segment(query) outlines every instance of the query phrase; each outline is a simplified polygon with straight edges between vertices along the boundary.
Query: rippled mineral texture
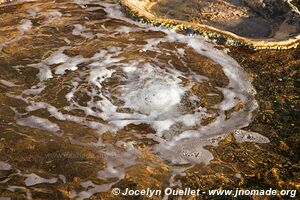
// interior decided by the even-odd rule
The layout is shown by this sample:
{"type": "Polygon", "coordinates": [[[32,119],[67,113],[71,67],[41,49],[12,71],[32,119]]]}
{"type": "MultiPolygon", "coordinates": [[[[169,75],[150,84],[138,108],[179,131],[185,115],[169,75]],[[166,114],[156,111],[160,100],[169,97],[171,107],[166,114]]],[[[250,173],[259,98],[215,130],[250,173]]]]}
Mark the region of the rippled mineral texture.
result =
{"type": "MultiPolygon", "coordinates": [[[[43,0],[39,1],[24,1],[0,6],[0,199],[162,199],[163,196],[146,197],[142,196],[114,196],[112,188],[127,189],[141,189],[190,188],[205,191],[212,189],[254,189],[299,190],[300,184],[299,145],[299,83],[300,49],[296,48],[283,51],[271,50],[254,51],[247,48],[222,46],[198,36],[190,36],[133,21],[122,13],[120,5],[107,1],[58,1],[43,0]]],[[[206,20],[225,26],[220,17],[215,19],[208,13],[222,8],[220,16],[234,20],[241,16],[253,16],[255,20],[268,25],[259,35],[275,27],[288,16],[284,11],[281,18],[271,12],[284,2],[269,7],[268,1],[249,1],[246,7],[239,1],[204,1],[213,5],[208,7],[203,1],[196,1],[204,8],[188,7],[190,1],[183,1],[172,8],[165,8],[167,1],[161,1],[157,12],[176,16],[175,9],[183,9],[181,17],[198,20],[195,16],[184,15],[184,9],[200,9],[206,20]],[[266,2],[262,13],[250,11],[251,6],[258,11],[262,4],[257,2],[266,2]],[[263,20],[269,14],[274,22],[263,20]],[[229,13],[222,12],[230,7],[229,13]]],[[[168,199],[232,199],[232,196],[205,196],[169,196],[168,199]]],[[[290,196],[241,196],[240,199],[288,199],[290,196]]]]}

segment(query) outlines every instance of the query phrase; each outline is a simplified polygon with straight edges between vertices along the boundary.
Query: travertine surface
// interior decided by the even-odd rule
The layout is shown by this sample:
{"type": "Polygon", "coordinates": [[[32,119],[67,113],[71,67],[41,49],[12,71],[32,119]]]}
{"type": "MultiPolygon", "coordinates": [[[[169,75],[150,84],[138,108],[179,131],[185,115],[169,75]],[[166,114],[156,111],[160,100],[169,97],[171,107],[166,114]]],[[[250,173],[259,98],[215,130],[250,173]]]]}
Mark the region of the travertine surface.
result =
{"type": "Polygon", "coordinates": [[[144,0],[145,9],[159,17],[176,19],[196,23],[204,24],[229,31],[241,36],[252,38],[275,38],[279,39],[284,38],[300,33],[299,24],[299,14],[298,10],[286,1],[282,0],[274,0],[276,1],[265,0],[261,1],[257,0],[191,0],[187,1],[183,0],[152,0],[150,1],[144,0]]]}
{"type": "Polygon", "coordinates": [[[285,49],[297,47],[300,41],[299,26],[300,23],[299,4],[295,1],[278,0],[274,1],[265,0],[261,1],[235,0],[228,0],[224,1],[216,0],[193,0],[189,1],[177,0],[121,0],[121,4],[128,10],[131,15],[143,21],[157,25],[160,25],[178,30],[184,30],[190,32],[190,30],[196,31],[203,35],[230,45],[236,45],[247,46],[256,49],[285,49]]]}

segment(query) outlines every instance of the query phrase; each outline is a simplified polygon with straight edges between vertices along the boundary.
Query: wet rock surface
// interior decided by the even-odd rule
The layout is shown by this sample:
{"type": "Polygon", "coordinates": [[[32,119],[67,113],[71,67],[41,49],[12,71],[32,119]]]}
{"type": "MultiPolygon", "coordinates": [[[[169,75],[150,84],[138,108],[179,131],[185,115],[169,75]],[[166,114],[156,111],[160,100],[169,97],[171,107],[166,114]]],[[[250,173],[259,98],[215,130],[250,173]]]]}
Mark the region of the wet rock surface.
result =
{"type": "Polygon", "coordinates": [[[263,133],[268,136],[271,141],[270,145],[262,148],[252,144],[239,144],[235,142],[234,138],[229,137],[222,141],[218,148],[209,148],[218,159],[212,161],[210,165],[205,167],[201,166],[197,166],[189,170],[186,176],[182,182],[187,186],[192,184],[195,188],[199,188],[207,189],[211,187],[220,187],[233,189],[234,187],[251,188],[296,188],[299,190],[299,180],[298,176],[299,162],[299,154],[297,148],[299,141],[299,128],[297,125],[299,101],[297,99],[297,95],[296,88],[298,84],[296,69],[300,61],[300,49],[284,51],[259,51],[253,52],[246,49],[236,48],[232,48],[230,53],[253,78],[253,83],[258,92],[257,97],[260,107],[259,111],[254,120],[247,129],[263,133]],[[236,171],[239,171],[237,176],[236,171]]]}
{"type": "Polygon", "coordinates": [[[297,150],[299,143],[298,111],[299,104],[297,90],[298,78],[297,69],[300,64],[300,49],[284,51],[252,51],[240,48],[227,49],[199,38],[188,37],[162,29],[156,29],[136,23],[121,15],[117,5],[91,1],[74,1],[54,2],[45,0],[4,6],[0,8],[0,110],[0,196],[18,199],[133,199],[125,196],[115,197],[111,192],[111,187],[141,189],[147,188],[162,189],[169,187],[189,187],[203,190],[223,188],[284,189],[299,189],[299,157],[297,150]],[[188,129],[195,131],[184,136],[203,133],[184,142],[174,143],[184,149],[163,148],[188,129]],[[223,132],[212,128],[220,138],[212,138],[218,142],[205,140],[212,133],[201,129],[220,121],[219,115],[224,117],[223,132]],[[240,142],[235,133],[241,128],[246,131],[259,133],[262,139],[240,142]],[[169,132],[158,130],[159,121],[167,119],[173,123],[169,132]],[[171,99],[164,97],[166,88],[174,92],[171,99]],[[238,84],[249,86],[248,90],[239,89],[238,84]],[[197,119],[197,123],[187,120],[190,115],[197,119]],[[257,92],[254,99],[253,85],[257,92]],[[156,101],[162,97],[168,101],[156,101]],[[238,74],[236,79],[229,73],[238,74]],[[254,105],[257,100],[259,109],[254,105]]]}

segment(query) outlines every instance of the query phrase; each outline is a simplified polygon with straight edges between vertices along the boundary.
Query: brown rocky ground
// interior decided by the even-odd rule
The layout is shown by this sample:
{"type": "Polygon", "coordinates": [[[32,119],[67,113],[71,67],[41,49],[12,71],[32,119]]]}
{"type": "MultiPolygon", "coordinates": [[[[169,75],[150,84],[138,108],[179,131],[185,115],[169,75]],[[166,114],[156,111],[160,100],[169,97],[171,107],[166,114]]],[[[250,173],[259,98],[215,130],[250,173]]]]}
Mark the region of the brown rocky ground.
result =
{"type": "MultiPolygon", "coordinates": [[[[299,112],[299,100],[298,96],[300,55],[300,48],[284,51],[254,51],[238,48],[231,48],[231,54],[254,79],[253,83],[258,92],[257,99],[260,105],[260,109],[252,124],[248,128],[266,136],[271,140],[271,144],[237,143],[232,136],[220,143],[218,147],[206,147],[214,154],[215,158],[208,166],[198,165],[189,170],[185,177],[176,177],[183,183],[183,187],[189,187],[204,190],[215,188],[233,189],[237,188],[246,189],[267,189],[271,187],[277,189],[299,189],[300,185],[299,142],[300,138],[299,131],[299,112]]],[[[34,199],[69,199],[71,190],[80,189],[79,182],[88,179],[96,183],[102,183],[97,180],[96,173],[104,167],[102,158],[90,149],[70,144],[67,139],[46,135],[39,130],[32,132],[30,128],[19,127],[11,123],[15,114],[4,105],[17,105],[22,102],[1,96],[1,147],[0,158],[7,161],[25,172],[36,171],[43,177],[51,177],[63,171],[68,181],[66,185],[61,181],[51,185],[43,184],[31,191],[34,199]]],[[[122,189],[129,187],[133,189],[146,187],[165,188],[168,184],[169,168],[165,163],[158,162],[152,154],[147,152],[147,148],[142,146],[138,148],[145,154],[144,164],[128,168],[126,178],[113,186],[122,189]],[[149,167],[147,162],[156,163],[154,167],[149,167]]],[[[13,175],[16,171],[1,172],[0,177],[2,181],[11,176],[14,184],[21,183],[25,180],[13,175]]],[[[4,188],[0,188],[1,194],[10,196],[16,199],[22,199],[27,196],[22,192],[11,193],[4,188]]],[[[123,197],[115,197],[109,192],[95,195],[92,199],[127,199],[123,197]]],[[[73,134],[80,134],[85,131],[85,140],[94,134],[88,132],[82,127],[77,127],[76,132],[70,123],[73,134]]],[[[119,139],[108,137],[104,139],[112,142],[119,139]]],[[[1,93],[5,92],[6,88],[1,85],[1,93]]],[[[216,197],[213,199],[226,199],[226,197],[216,197]]],[[[211,197],[203,197],[203,199],[211,199],[211,197]]],[[[125,134],[121,137],[129,137],[125,134]]],[[[256,199],[249,197],[244,199],[256,199]]]]}
{"type": "MultiPolygon", "coordinates": [[[[214,155],[215,159],[208,165],[198,165],[189,170],[185,176],[176,178],[182,181],[184,187],[190,187],[203,190],[218,188],[242,188],[267,189],[271,187],[275,189],[295,189],[299,191],[300,183],[299,142],[300,138],[299,131],[299,89],[300,48],[283,51],[270,50],[252,51],[248,49],[230,47],[230,55],[235,58],[254,80],[253,84],[257,91],[257,98],[260,108],[253,122],[247,129],[256,131],[266,136],[272,141],[268,144],[238,143],[231,136],[222,141],[218,147],[207,146],[214,155]]],[[[14,192],[7,190],[8,185],[22,185],[25,178],[18,175],[17,169],[21,170],[23,174],[34,172],[45,178],[57,177],[57,175],[63,172],[67,180],[66,184],[61,180],[54,184],[40,184],[35,187],[29,187],[33,199],[70,199],[72,190],[82,190],[81,181],[90,180],[96,184],[102,184],[106,182],[97,178],[97,172],[105,167],[104,159],[101,154],[97,154],[95,149],[70,143],[68,136],[64,137],[59,137],[38,129],[20,126],[15,123],[15,114],[10,107],[18,107],[20,113],[26,106],[24,102],[4,95],[9,92],[12,94],[21,92],[0,84],[0,150],[0,158],[11,164],[15,169],[0,172],[0,195],[9,196],[13,199],[26,199],[26,190],[20,188],[14,192]],[[4,181],[11,178],[8,182],[4,181]]],[[[54,35],[71,33],[72,27],[65,27],[64,21],[58,21],[55,27],[44,27],[39,29],[43,34],[35,40],[25,39],[17,43],[4,48],[5,54],[0,55],[0,78],[17,81],[25,88],[35,84],[38,70],[33,68],[26,68],[22,70],[23,74],[16,73],[16,69],[9,67],[15,64],[25,64],[38,57],[43,57],[45,52],[30,47],[53,48],[49,46],[44,46],[46,40],[55,47],[65,43],[54,35]]],[[[129,187],[133,189],[150,187],[163,189],[168,186],[170,173],[168,163],[157,160],[155,156],[148,151],[146,145],[141,144],[136,147],[143,153],[142,162],[127,169],[125,178],[113,186],[123,189],[129,187]]],[[[96,133],[86,127],[73,123],[55,121],[50,115],[50,119],[65,128],[65,132],[83,141],[93,142],[97,140],[96,133]]],[[[61,106],[64,102],[58,100],[63,93],[64,83],[55,82],[49,88],[58,92],[50,95],[48,100],[61,106]]],[[[68,5],[71,10],[81,16],[88,17],[96,21],[104,18],[104,13],[99,11],[97,16],[91,12],[82,14],[78,6],[68,5]]],[[[133,140],[131,135],[125,132],[113,138],[109,133],[102,139],[112,144],[122,139],[133,140]]],[[[91,199],[145,199],[141,197],[115,197],[109,192],[94,195],[91,199]]],[[[18,10],[14,7],[11,12],[19,11],[21,13],[30,7],[25,6],[18,10]]],[[[102,43],[89,42],[88,50],[102,43]]],[[[40,111],[40,116],[48,116],[47,111],[40,111]]],[[[80,45],[83,39],[74,38],[80,45]]],[[[108,27],[113,26],[112,22],[104,24],[108,27]]],[[[215,197],[214,199],[225,199],[226,197],[215,197]]],[[[201,199],[212,199],[205,196],[201,199]]],[[[142,127],[147,133],[147,127],[142,127]]],[[[84,49],[79,51],[84,54],[84,49]]],[[[79,19],[75,19],[77,24],[79,19]]],[[[45,6],[45,10],[49,9],[45,6]]]]}
{"type": "Polygon", "coordinates": [[[261,133],[270,138],[271,144],[267,148],[263,147],[259,147],[254,144],[239,144],[235,142],[229,137],[216,148],[210,148],[216,158],[209,166],[197,166],[190,170],[186,177],[182,181],[185,186],[192,186],[205,190],[213,187],[217,188],[221,187],[231,189],[237,187],[247,189],[263,188],[268,189],[269,187],[280,189],[286,188],[299,190],[300,185],[299,172],[300,165],[299,158],[299,146],[300,142],[299,125],[299,77],[300,55],[300,48],[296,49],[284,51],[277,51],[273,50],[265,51],[254,51],[238,48],[231,48],[231,54],[254,79],[253,84],[257,91],[257,99],[260,105],[260,109],[252,124],[247,128],[261,133]],[[237,171],[242,171],[242,178],[239,179],[234,176],[237,171]]]}

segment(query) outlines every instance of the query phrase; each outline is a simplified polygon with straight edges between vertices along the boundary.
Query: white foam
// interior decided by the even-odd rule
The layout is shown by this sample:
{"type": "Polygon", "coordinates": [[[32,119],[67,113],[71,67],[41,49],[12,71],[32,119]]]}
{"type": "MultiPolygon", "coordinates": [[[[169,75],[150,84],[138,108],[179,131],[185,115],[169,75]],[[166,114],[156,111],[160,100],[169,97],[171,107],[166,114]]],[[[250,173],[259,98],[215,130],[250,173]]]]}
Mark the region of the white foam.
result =
{"type": "MultiPolygon", "coordinates": [[[[158,44],[165,42],[169,43],[178,42],[182,43],[194,49],[196,52],[209,58],[223,67],[223,71],[229,79],[230,83],[226,88],[216,88],[223,93],[224,98],[222,102],[215,107],[220,110],[214,122],[205,126],[200,126],[201,120],[215,116],[208,114],[206,108],[198,107],[196,112],[185,113],[185,109],[181,104],[182,98],[186,91],[190,90],[193,85],[209,78],[193,73],[185,74],[175,69],[169,61],[167,66],[156,66],[159,60],[154,64],[137,59],[123,62],[124,58],[120,57],[119,55],[123,48],[112,46],[102,49],[91,58],[84,58],[80,55],[72,57],[66,55],[63,51],[70,47],[63,47],[55,52],[43,62],[47,66],[55,64],[60,65],[55,68],[55,75],[63,75],[66,70],[77,70],[79,64],[86,63],[89,75],[88,81],[97,88],[88,93],[92,98],[98,97],[102,98],[94,103],[92,99],[86,107],[73,103],[67,109],[72,109],[76,108],[84,111],[87,115],[91,115],[106,120],[111,127],[104,127],[102,131],[109,129],[111,131],[122,128],[130,123],[135,124],[147,123],[153,127],[157,132],[157,136],[164,136],[166,131],[171,133],[175,125],[182,124],[185,128],[181,130],[176,128],[176,131],[182,132],[169,138],[174,141],[179,141],[186,138],[194,138],[228,133],[233,130],[247,126],[252,118],[252,112],[257,108],[257,104],[254,99],[255,91],[251,84],[251,79],[249,79],[237,62],[227,55],[225,51],[216,49],[212,43],[207,42],[201,38],[181,35],[171,30],[155,28],[140,24],[124,17],[112,4],[101,4],[108,13],[108,17],[119,19],[139,26],[138,29],[144,29],[164,32],[166,36],[146,40],[147,44],[141,46],[142,51],[153,51],[159,53],[174,53],[158,47],[158,44]],[[118,93],[115,97],[123,101],[124,105],[116,105],[110,100],[113,95],[103,87],[104,82],[115,77],[126,80],[126,83],[119,85],[117,89],[118,93]],[[240,102],[245,106],[240,110],[235,112],[231,115],[230,119],[226,119],[225,112],[235,106],[240,102]],[[130,108],[134,112],[127,113],[117,112],[118,108],[130,108]],[[188,85],[183,85],[181,77],[187,78],[190,82],[188,85]],[[120,68],[126,75],[121,75],[117,72],[120,68]],[[99,109],[101,112],[93,111],[92,107],[99,109]],[[113,15],[107,11],[114,11],[113,15]]],[[[64,120],[68,119],[82,123],[89,124],[88,126],[100,128],[103,124],[88,122],[85,119],[74,116],[68,116],[56,113],[58,118],[64,120]]],[[[89,31],[86,27],[80,24],[75,24],[72,35],[80,35],[84,32],[89,31]]],[[[71,101],[77,89],[78,83],[73,82],[71,91],[66,96],[67,101],[71,101]]],[[[39,75],[41,80],[45,80],[51,77],[50,69],[46,67],[48,75],[43,76],[39,75]]],[[[181,57],[185,56],[185,50],[178,48],[175,53],[181,57]]],[[[198,97],[191,96],[189,99],[194,102],[198,97]]],[[[137,28],[128,28],[124,32],[128,32],[137,28]]],[[[123,33],[124,26],[119,28],[123,33]]],[[[204,141],[200,141],[200,147],[204,141]]],[[[115,33],[119,33],[117,28],[115,33]]],[[[51,107],[46,106],[48,110],[51,107]]],[[[40,70],[40,74],[44,74],[40,70]]]]}
{"type": "Polygon", "coordinates": [[[44,66],[49,74],[47,77],[51,76],[50,75],[50,73],[49,68],[45,67],[45,63],[47,67],[47,65],[60,64],[60,65],[56,67],[55,72],[55,74],[63,75],[65,72],[65,71],[69,70],[73,71],[77,69],[77,65],[78,65],[86,61],[81,55],[70,57],[63,53],[68,47],[61,47],[61,48],[51,54],[40,66],[44,66]]]}
{"type": "Polygon", "coordinates": [[[111,77],[114,72],[114,70],[109,70],[105,68],[96,68],[92,70],[91,70],[89,79],[91,83],[97,86],[101,89],[102,88],[101,83],[106,79],[110,77],[111,77]]]}
{"type": "Polygon", "coordinates": [[[234,136],[237,142],[241,143],[243,142],[247,142],[264,143],[268,143],[271,141],[268,138],[258,133],[249,131],[241,130],[237,130],[234,132],[234,136]]]}
{"type": "Polygon", "coordinates": [[[86,29],[83,25],[79,24],[75,24],[74,27],[73,32],[72,30],[72,34],[78,36],[79,34],[80,36],[82,32],[86,30],[86,29]]]}
{"type": "Polygon", "coordinates": [[[58,179],[60,179],[64,182],[62,183],[66,183],[66,179],[67,180],[65,176],[61,174],[57,176],[60,178],[58,179]]]}
{"type": "MultiPolygon", "coordinates": [[[[216,49],[214,44],[210,43],[199,37],[193,37],[181,35],[173,31],[141,24],[124,17],[117,6],[96,1],[75,0],[82,8],[87,9],[86,3],[96,4],[104,6],[109,18],[117,19],[137,27],[129,27],[122,25],[118,28],[109,29],[103,25],[99,37],[123,37],[117,44],[113,41],[100,49],[91,57],[87,58],[81,55],[69,56],[63,52],[72,46],[63,47],[53,52],[50,56],[39,63],[32,65],[41,71],[37,76],[41,82],[33,87],[24,91],[22,95],[17,97],[24,100],[28,105],[26,109],[28,116],[33,111],[44,109],[48,112],[50,116],[62,121],[71,121],[88,127],[95,130],[99,137],[97,142],[93,143],[80,142],[73,138],[69,139],[72,144],[84,146],[93,149],[103,156],[107,167],[97,173],[98,178],[106,182],[100,186],[88,180],[80,184],[84,188],[79,192],[72,191],[72,198],[79,199],[90,198],[93,194],[106,191],[117,181],[125,178],[127,168],[138,163],[143,154],[137,150],[134,143],[121,140],[113,144],[102,142],[101,134],[106,133],[111,133],[113,137],[117,134],[121,134],[119,130],[130,124],[147,124],[154,130],[146,135],[141,134],[136,130],[130,130],[125,134],[132,134],[137,138],[149,138],[159,143],[147,148],[159,158],[169,161],[172,175],[170,184],[181,184],[175,181],[175,174],[181,175],[187,168],[186,166],[177,170],[172,164],[188,164],[203,163],[207,164],[213,159],[213,155],[206,149],[206,145],[216,145],[229,133],[247,126],[253,118],[252,112],[258,107],[254,98],[255,90],[251,84],[251,80],[237,62],[228,55],[225,50],[216,49]],[[196,84],[200,84],[204,81],[211,82],[209,78],[192,71],[183,59],[188,52],[185,48],[191,48],[202,57],[206,57],[221,66],[229,81],[227,86],[214,88],[223,94],[222,102],[214,106],[215,113],[210,114],[209,109],[199,106],[202,98],[193,94],[191,88],[196,84]],[[70,88],[64,98],[68,101],[68,105],[61,108],[57,108],[45,102],[37,102],[36,99],[44,99],[38,96],[45,87],[53,78],[62,80],[70,88]],[[127,42],[142,39],[126,33],[150,31],[158,31],[164,36],[152,38],[147,37],[146,45],[127,42]],[[182,71],[176,69],[171,61],[160,59],[160,55],[172,55],[182,61],[182,71]],[[181,43],[184,48],[167,49],[158,45],[162,43],[181,43]],[[88,95],[90,99],[83,105],[76,100],[77,93],[88,95]],[[233,111],[228,120],[225,112],[234,107],[240,102],[243,106],[240,110],[233,111]],[[64,114],[74,110],[82,110],[86,116],[76,116],[76,114],[64,114]],[[205,126],[200,123],[209,117],[214,117],[213,121],[205,126]],[[75,71],[70,79],[63,76],[67,70],[75,71]],[[135,57],[125,56],[132,52],[136,53],[135,57]],[[143,56],[151,52],[151,57],[143,56]],[[87,116],[92,116],[100,119],[96,120],[87,116]],[[192,109],[188,105],[193,105],[192,109]]],[[[52,122],[33,116],[18,119],[18,124],[57,133],[61,128],[52,122]]],[[[95,31],[80,24],[75,24],[72,34],[79,37],[93,38],[86,35],[95,31]]],[[[237,141],[258,141],[268,142],[267,138],[262,138],[255,134],[251,133],[251,140],[243,132],[235,135],[237,141]]],[[[211,97],[220,93],[209,93],[211,97]]],[[[41,180],[33,175],[33,179],[41,180]]],[[[64,177],[58,176],[64,182],[64,177]]],[[[73,44],[67,40],[68,45],[73,44]]]]}
{"type": "Polygon", "coordinates": [[[237,95],[235,91],[225,88],[221,88],[223,89],[219,89],[222,91],[224,98],[222,102],[218,105],[219,109],[224,110],[224,111],[229,110],[235,106],[236,106],[239,101],[239,99],[237,99],[237,95]]]}
{"type": "Polygon", "coordinates": [[[45,13],[46,16],[51,19],[58,19],[62,17],[64,15],[62,13],[57,10],[55,10],[45,13]]]}
{"type": "Polygon", "coordinates": [[[32,128],[36,128],[47,131],[54,133],[56,133],[60,131],[60,129],[58,125],[52,122],[47,119],[42,118],[34,116],[30,116],[30,117],[18,119],[17,122],[18,125],[31,127],[32,128]]]}
{"type": "Polygon", "coordinates": [[[33,86],[29,89],[24,90],[22,93],[22,95],[28,96],[37,95],[41,93],[45,88],[46,86],[42,83],[41,82],[39,83],[38,84],[33,86]]]}
{"type": "Polygon", "coordinates": [[[190,138],[184,139],[177,141],[170,141],[172,142],[164,141],[162,142],[154,148],[159,154],[163,158],[174,164],[180,164],[201,163],[208,164],[214,158],[212,153],[205,148],[207,146],[217,146],[220,141],[224,139],[228,135],[224,134],[225,135],[221,135],[207,138],[206,137],[200,138],[190,138]]]}
{"type": "Polygon", "coordinates": [[[25,179],[25,185],[27,186],[31,186],[43,183],[48,183],[52,184],[56,183],[58,179],[57,178],[53,178],[47,179],[41,177],[33,173],[32,174],[26,175],[24,175],[28,178],[25,179]]]}
{"type": "Polygon", "coordinates": [[[67,47],[63,47],[61,48],[49,56],[45,61],[48,65],[59,64],[67,62],[67,61],[71,58],[62,52],[67,49],[67,47]]]}
{"type": "Polygon", "coordinates": [[[204,149],[204,146],[209,145],[211,145],[208,140],[204,139],[200,139],[199,138],[195,139],[189,139],[181,140],[175,143],[166,142],[158,145],[153,149],[158,152],[159,152],[160,156],[166,160],[167,160],[173,164],[183,164],[198,163],[202,162],[206,164],[208,164],[210,160],[214,159],[213,158],[213,155],[208,150],[204,149]]]}
{"type": "Polygon", "coordinates": [[[83,191],[78,193],[74,191],[73,190],[71,198],[74,199],[81,200],[88,199],[94,195],[95,194],[108,191],[112,186],[115,183],[111,183],[99,185],[95,184],[90,181],[88,181],[81,183],[81,185],[82,187],[86,188],[86,191],[83,191]]]}
{"type": "Polygon", "coordinates": [[[39,68],[38,78],[42,81],[43,81],[53,78],[52,72],[49,66],[48,65],[40,64],[41,65],[37,65],[38,70],[39,68]]]}
{"type": "Polygon", "coordinates": [[[41,9],[37,7],[33,7],[28,9],[27,8],[27,13],[28,13],[33,16],[36,16],[37,14],[41,9]]]}
{"type": "Polygon", "coordinates": [[[234,176],[239,179],[243,178],[241,177],[243,176],[239,173],[236,173],[234,176]]]}
{"type": "Polygon", "coordinates": [[[67,70],[74,71],[78,69],[78,68],[77,64],[78,65],[84,62],[85,59],[81,56],[77,56],[70,58],[67,63],[62,64],[57,67],[55,71],[55,74],[62,75],[63,75],[67,70]]]}
{"type": "Polygon", "coordinates": [[[0,161],[0,172],[1,170],[4,171],[11,170],[12,168],[13,167],[9,164],[3,161],[0,161]]]}
{"type": "Polygon", "coordinates": [[[21,25],[19,27],[20,34],[23,35],[24,33],[29,31],[32,27],[32,22],[31,21],[26,19],[27,20],[23,20],[21,25]]]}
{"type": "Polygon", "coordinates": [[[67,96],[65,96],[68,101],[71,101],[74,96],[74,94],[77,90],[77,88],[79,84],[78,82],[74,81],[73,83],[72,81],[72,86],[73,86],[72,90],[68,93],[65,95],[67,96]]]}
{"type": "Polygon", "coordinates": [[[16,87],[17,85],[12,82],[6,80],[0,79],[0,83],[4,85],[4,86],[11,87],[16,87]]]}
{"type": "Polygon", "coordinates": [[[92,30],[90,29],[89,29],[84,26],[80,24],[76,24],[75,23],[74,28],[72,32],[73,35],[77,36],[81,36],[87,39],[93,39],[94,37],[93,33],[90,32],[86,32],[92,30]]]}
{"type": "Polygon", "coordinates": [[[152,117],[157,117],[165,113],[170,112],[175,109],[179,105],[180,101],[185,89],[178,84],[181,80],[169,78],[164,76],[165,74],[160,75],[156,75],[155,68],[148,64],[144,67],[146,71],[135,70],[133,73],[127,69],[129,80],[128,79],[129,84],[123,88],[125,95],[122,97],[125,102],[125,107],[133,108],[135,110],[152,117]],[[141,78],[136,82],[134,81],[135,77],[131,77],[134,76],[141,78]],[[145,77],[142,76],[145,75],[145,77]]]}
{"type": "Polygon", "coordinates": [[[52,116],[58,120],[62,120],[62,121],[66,120],[78,123],[86,126],[96,130],[101,134],[107,131],[107,130],[111,130],[112,132],[116,131],[112,128],[109,128],[105,125],[101,123],[92,121],[85,120],[87,119],[83,117],[74,116],[74,115],[63,114],[60,112],[59,112],[57,108],[53,106],[43,102],[31,102],[30,101],[31,105],[26,107],[26,110],[29,111],[33,111],[41,109],[46,109],[51,115],[52,116]]]}
{"type": "Polygon", "coordinates": [[[125,33],[126,34],[134,32],[136,32],[142,30],[138,28],[134,28],[126,26],[121,26],[116,30],[118,34],[119,33],[125,33]]]}
{"type": "Polygon", "coordinates": [[[182,48],[177,48],[177,51],[181,57],[184,57],[185,53],[185,50],[182,48]]]}

